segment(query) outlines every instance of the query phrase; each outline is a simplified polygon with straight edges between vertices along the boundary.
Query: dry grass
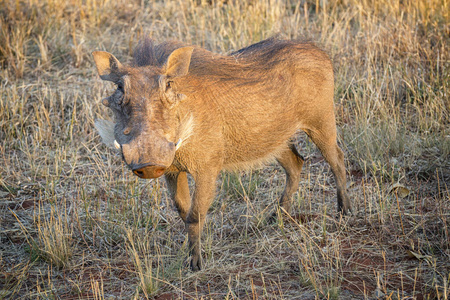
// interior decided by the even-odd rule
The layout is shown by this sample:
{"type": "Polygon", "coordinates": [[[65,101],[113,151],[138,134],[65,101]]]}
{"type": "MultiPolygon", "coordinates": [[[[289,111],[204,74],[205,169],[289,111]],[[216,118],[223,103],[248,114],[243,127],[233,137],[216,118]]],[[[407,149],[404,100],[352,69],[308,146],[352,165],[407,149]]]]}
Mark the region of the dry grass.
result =
{"type": "Polygon", "coordinates": [[[450,292],[450,117],[450,4],[445,0],[343,0],[339,1],[219,0],[130,1],[82,0],[61,1],[3,0],[0,5],[0,299],[375,299],[448,299],[450,292]],[[355,210],[350,218],[336,219],[334,184],[329,169],[312,143],[299,134],[300,152],[307,157],[302,180],[294,200],[296,214],[288,216],[282,212],[276,224],[267,224],[266,217],[283,190],[284,174],[276,164],[247,174],[222,174],[216,199],[208,217],[203,238],[204,270],[193,274],[187,267],[188,256],[184,226],[168,198],[165,181],[140,181],[124,168],[118,155],[101,144],[93,128],[93,119],[110,114],[98,102],[112,88],[98,79],[90,54],[95,49],[108,50],[124,61],[129,60],[134,45],[145,32],[157,40],[177,39],[223,53],[231,51],[276,34],[286,37],[311,39],[327,50],[334,62],[336,73],[336,108],[341,141],[347,156],[349,187],[355,210]]]}

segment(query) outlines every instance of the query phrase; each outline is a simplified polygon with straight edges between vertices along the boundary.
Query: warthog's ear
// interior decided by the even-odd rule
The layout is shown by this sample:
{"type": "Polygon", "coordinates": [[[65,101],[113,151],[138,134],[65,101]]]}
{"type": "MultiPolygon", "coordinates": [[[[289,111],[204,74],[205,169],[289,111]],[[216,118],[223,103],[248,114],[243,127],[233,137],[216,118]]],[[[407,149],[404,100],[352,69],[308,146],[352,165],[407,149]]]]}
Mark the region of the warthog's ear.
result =
{"type": "Polygon", "coordinates": [[[194,47],[184,47],[175,50],[171,53],[167,60],[166,66],[165,67],[166,73],[165,75],[169,77],[174,77],[183,76],[188,73],[191,57],[194,47]]]}
{"type": "Polygon", "coordinates": [[[97,69],[98,73],[103,80],[111,81],[116,83],[120,80],[121,74],[120,70],[122,67],[121,63],[111,54],[107,52],[103,51],[94,51],[92,53],[97,69]]]}

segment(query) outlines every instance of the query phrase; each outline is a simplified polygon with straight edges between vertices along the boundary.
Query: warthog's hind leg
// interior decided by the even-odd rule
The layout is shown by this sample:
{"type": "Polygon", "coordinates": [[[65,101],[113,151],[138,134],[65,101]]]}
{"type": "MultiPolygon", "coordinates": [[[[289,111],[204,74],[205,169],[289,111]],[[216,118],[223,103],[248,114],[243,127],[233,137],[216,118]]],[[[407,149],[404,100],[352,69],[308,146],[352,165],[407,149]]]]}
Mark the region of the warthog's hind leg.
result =
{"type": "Polygon", "coordinates": [[[310,130],[306,131],[309,136],[319,149],[325,159],[329,164],[336,180],[337,194],[337,211],[346,214],[351,211],[351,207],[350,200],[347,194],[346,187],[346,173],[344,161],[344,154],[336,142],[335,125],[333,130],[314,131],[310,130]]]}

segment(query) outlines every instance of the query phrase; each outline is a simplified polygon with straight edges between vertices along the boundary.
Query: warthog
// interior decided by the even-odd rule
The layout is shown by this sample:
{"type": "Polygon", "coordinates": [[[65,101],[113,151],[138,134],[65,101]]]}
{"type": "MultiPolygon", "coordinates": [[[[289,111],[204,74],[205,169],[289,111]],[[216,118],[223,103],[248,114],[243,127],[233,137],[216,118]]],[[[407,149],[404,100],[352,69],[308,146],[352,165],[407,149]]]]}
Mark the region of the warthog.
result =
{"type": "MultiPolygon", "coordinates": [[[[248,169],[276,159],[286,172],[286,187],[278,203],[289,212],[292,194],[297,190],[301,171],[304,160],[293,145],[292,138],[299,129],[305,131],[319,149],[330,166],[336,180],[338,212],[347,213],[350,209],[350,202],[346,192],[346,174],[343,154],[336,141],[336,127],[333,101],[334,87],[333,69],[329,57],[322,51],[312,44],[271,38],[227,55],[216,54],[198,47],[187,46],[179,42],[167,42],[156,45],[149,39],[141,40],[134,53],[134,61],[130,66],[122,65],[111,53],[100,51],[92,52],[100,78],[117,83],[117,89],[110,97],[103,99],[102,103],[113,110],[115,115],[114,135],[116,147],[121,150],[123,159],[133,173],[141,178],[157,178],[164,174],[169,189],[181,217],[186,225],[190,249],[192,270],[199,270],[201,266],[201,254],[200,237],[206,214],[214,198],[218,174],[222,170],[248,169]],[[195,182],[195,191],[191,200],[189,191],[187,173],[191,174],[195,182]]],[[[101,128],[100,133],[106,136],[105,131],[101,128]]]]}

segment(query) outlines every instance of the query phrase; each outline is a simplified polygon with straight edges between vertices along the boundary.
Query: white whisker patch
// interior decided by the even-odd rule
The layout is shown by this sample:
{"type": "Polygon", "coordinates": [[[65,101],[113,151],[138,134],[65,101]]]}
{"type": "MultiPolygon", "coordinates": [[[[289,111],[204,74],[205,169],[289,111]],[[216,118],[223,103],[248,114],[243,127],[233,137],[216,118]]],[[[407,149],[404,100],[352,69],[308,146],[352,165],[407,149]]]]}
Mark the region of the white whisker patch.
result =
{"type": "Polygon", "coordinates": [[[114,129],[115,123],[111,121],[101,119],[97,119],[94,124],[96,129],[101,137],[104,144],[108,145],[107,146],[112,148],[115,147],[115,142],[117,143],[115,140],[114,133],[114,129]]]}
{"type": "Polygon", "coordinates": [[[194,120],[194,118],[192,114],[190,114],[183,117],[180,122],[179,133],[179,139],[176,145],[176,149],[178,150],[181,146],[181,144],[185,144],[189,137],[193,134],[195,125],[194,120]]]}
{"type": "Polygon", "coordinates": [[[179,149],[181,145],[183,140],[180,138],[176,144],[175,146],[177,151],[179,149]]]}

